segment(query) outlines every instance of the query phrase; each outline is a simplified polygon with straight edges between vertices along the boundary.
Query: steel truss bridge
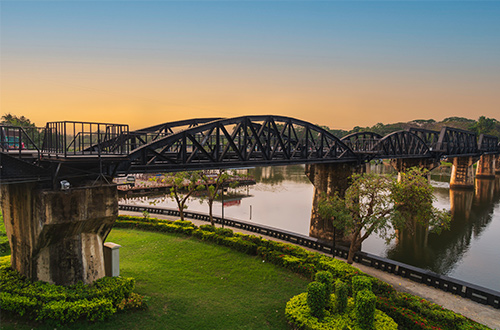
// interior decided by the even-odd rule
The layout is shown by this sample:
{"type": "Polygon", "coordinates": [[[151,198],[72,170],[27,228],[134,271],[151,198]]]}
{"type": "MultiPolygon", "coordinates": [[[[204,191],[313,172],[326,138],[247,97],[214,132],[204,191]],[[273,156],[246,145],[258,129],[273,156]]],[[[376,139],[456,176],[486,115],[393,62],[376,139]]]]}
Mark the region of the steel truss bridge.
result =
{"type": "Polygon", "coordinates": [[[361,132],[338,138],[319,126],[293,118],[269,115],[265,116],[245,116],[233,118],[200,118],[165,123],[130,132],[127,125],[84,122],[50,122],[43,128],[0,126],[0,184],[27,182],[40,182],[49,186],[62,179],[85,180],[101,176],[112,177],[133,173],[156,172],[169,172],[191,170],[316,163],[362,163],[375,159],[426,158],[438,160],[444,157],[472,156],[477,158],[483,154],[500,154],[500,145],[497,137],[482,134],[478,136],[473,132],[447,127],[438,132],[415,128],[396,132],[383,136],[369,132],[361,132]]]}

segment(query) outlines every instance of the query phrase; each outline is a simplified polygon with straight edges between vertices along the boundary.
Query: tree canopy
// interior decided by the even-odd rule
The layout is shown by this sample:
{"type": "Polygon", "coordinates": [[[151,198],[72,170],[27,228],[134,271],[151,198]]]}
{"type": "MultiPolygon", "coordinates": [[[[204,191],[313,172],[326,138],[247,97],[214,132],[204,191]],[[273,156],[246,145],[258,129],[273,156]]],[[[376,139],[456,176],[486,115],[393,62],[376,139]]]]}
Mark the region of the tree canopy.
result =
{"type": "Polygon", "coordinates": [[[29,119],[24,116],[19,117],[10,113],[5,113],[1,118],[1,124],[5,124],[15,126],[31,127],[35,127],[35,123],[32,123],[29,119]]]}
{"type": "Polygon", "coordinates": [[[389,241],[395,237],[395,231],[414,228],[417,224],[425,226],[436,232],[448,226],[450,218],[447,212],[438,210],[431,205],[434,199],[432,186],[428,182],[423,171],[418,169],[413,169],[404,175],[402,180],[398,181],[383,175],[367,174],[356,174],[352,176],[352,184],[346,191],[343,199],[336,194],[331,197],[324,195],[318,205],[319,214],[326,219],[331,219],[335,228],[342,230],[351,240],[348,257],[348,262],[353,263],[354,254],[360,247],[362,242],[375,233],[389,241]]]}

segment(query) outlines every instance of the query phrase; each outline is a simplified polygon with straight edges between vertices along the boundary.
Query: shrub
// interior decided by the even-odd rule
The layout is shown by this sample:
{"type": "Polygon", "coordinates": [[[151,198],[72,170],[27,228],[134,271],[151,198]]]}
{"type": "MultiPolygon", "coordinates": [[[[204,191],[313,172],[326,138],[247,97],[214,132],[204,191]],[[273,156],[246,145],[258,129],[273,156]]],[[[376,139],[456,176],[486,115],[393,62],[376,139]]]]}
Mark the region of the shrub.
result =
{"type": "Polygon", "coordinates": [[[325,284],[318,282],[312,282],[308,284],[307,299],[307,304],[311,311],[311,315],[318,318],[322,318],[324,313],[326,298],[326,288],[325,284]]]}
{"type": "Polygon", "coordinates": [[[98,280],[89,285],[79,284],[65,287],[38,281],[34,282],[10,268],[10,262],[5,257],[0,259],[0,309],[10,311],[29,318],[47,322],[57,326],[72,322],[78,319],[84,319],[90,321],[95,321],[104,319],[116,312],[116,306],[122,301],[130,296],[135,284],[135,280],[131,278],[111,277],[105,277],[98,280]]]}
{"type": "Polygon", "coordinates": [[[347,306],[348,294],[348,288],[346,284],[340,280],[336,280],[335,284],[336,308],[339,313],[341,313],[345,312],[347,306]]]}
{"type": "Polygon", "coordinates": [[[209,224],[205,225],[200,225],[199,228],[200,229],[204,231],[215,232],[216,227],[211,225],[207,225],[209,224]]]}
{"type": "Polygon", "coordinates": [[[124,298],[117,306],[118,311],[119,310],[138,309],[145,309],[146,307],[145,297],[142,296],[138,294],[132,292],[128,298],[124,298]]]}
{"type": "Polygon", "coordinates": [[[352,288],[353,296],[356,300],[357,298],[357,293],[364,290],[372,291],[372,285],[371,280],[369,277],[363,276],[356,276],[352,278],[352,288]]]}
{"type": "Polygon", "coordinates": [[[320,271],[315,274],[315,280],[317,281],[325,284],[327,293],[329,294],[333,293],[333,276],[330,272],[326,271],[320,271]]]}
{"type": "Polygon", "coordinates": [[[231,229],[227,228],[220,228],[220,227],[215,229],[215,233],[218,235],[226,237],[232,237],[233,235],[233,231],[231,229]]]}
{"type": "MultiPolygon", "coordinates": [[[[288,321],[293,325],[294,329],[315,330],[340,329],[360,329],[360,328],[356,320],[353,299],[349,299],[346,313],[340,314],[332,314],[327,311],[326,310],[324,318],[320,319],[313,317],[307,303],[307,293],[305,292],[293,297],[287,302],[285,310],[285,315],[288,321]]],[[[398,329],[398,325],[388,316],[384,313],[376,309],[375,313],[374,328],[378,330],[394,330],[398,329]]]]}
{"type": "Polygon", "coordinates": [[[365,289],[357,292],[355,304],[356,316],[358,322],[362,329],[372,329],[373,327],[375,311],[376,300],[376,296],[370,291],[365,289]]]}
{"type": "Polygon", "coordinates": [[[45,320],[49,320],[56,325],[71,323],[81,318],[91,321],[103,320],[116,312],[116,310],[110,300],[103,298],[95,298],[89,301],[85,299],[71,302],[62,300],[58,301],[53,301],[42,306],[42,308],[38,311],[36,320],[40,321],[45,320]]]}

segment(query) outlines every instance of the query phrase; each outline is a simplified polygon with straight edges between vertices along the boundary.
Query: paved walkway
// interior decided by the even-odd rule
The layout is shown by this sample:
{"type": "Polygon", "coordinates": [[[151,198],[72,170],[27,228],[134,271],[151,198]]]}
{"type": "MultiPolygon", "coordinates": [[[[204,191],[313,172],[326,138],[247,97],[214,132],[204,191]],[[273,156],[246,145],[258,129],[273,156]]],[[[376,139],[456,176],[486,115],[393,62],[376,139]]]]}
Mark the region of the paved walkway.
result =
{"type": "MultiPolygon", "coordinates": [[[[413,294],[440,305],[447,309],[454,311],[480,323],[490,327],[490,328],[500,330],[500,309],[496,309],[490,306],[484,305],[438,289],[422,284],[373,268],[357,263],[352,264],[362,271],[370,275],[380,279],[392,285],[396,290],[413,294]]],[[[180,217],[166,216],[155,213],[152,217],[171,220],[178,220],[180,217]]],[[[141,212],[120,211],[120,214],[137,216],[141,212]]],[[[199,226],[208,222],[193,219],[188,220],[199,226]]],[[[257,235],[256,233],[238,229],[233,230],[244,234],[257,235]]],[[[264,238],[290,243],[285,241],[263,235],[258,235],[264,238]]],[[[318,252],[318,251],[310,249],[311,251],[318,252]]]]}

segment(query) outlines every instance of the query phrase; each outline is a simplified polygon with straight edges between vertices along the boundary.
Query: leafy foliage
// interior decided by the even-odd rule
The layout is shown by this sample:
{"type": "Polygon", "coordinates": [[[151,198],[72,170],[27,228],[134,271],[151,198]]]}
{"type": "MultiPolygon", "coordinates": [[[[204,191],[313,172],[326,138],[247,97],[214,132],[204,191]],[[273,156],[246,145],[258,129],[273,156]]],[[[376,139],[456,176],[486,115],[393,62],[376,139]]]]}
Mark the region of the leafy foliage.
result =
{"type": "Polygon", "coordinates": [[[343,281],[339,280],[338,279],[335,283],[336,308],[339,313],[344,313],[346,309],[347,305],[348,297],[348,287],[343,281]]]}
{"type": "Polygon", "coordinates": [[[214,225],[213,214],[213,203],[216,198],[219,197],[219,191],[229,184],[229,186],[234,187],[238,185],[238,183],[235,179],[239,177],[235,171],[221,170],[217,172],[200,172],[200,178],[202,183],[205,190],[205,197],[207,201],[209,208],[209,214],[211,225],[214,225]]]}
{"type": "Polygon", "coordinates": [[[394,210],[392,218],[394,228],[404,230],[414,231],[417,224],[423,225],[425,227],[438,234],[444,229],[448,229],[451,218],[449,212],[435,208],[432,203],[435,199],[433,192],[434,188],[428,183],[427,176],[428,171],[412,167],[409,171],[401,173],[400,177],[400,181],[394,181],[391,187],[391,195],[394,205],[394,210]]]}
{"type": "Polygon", "coordinates": [[[314,281],[314,282],[309,283],[307,293],[307,304],[311,311],[311,315],[317,318],[323,318],[324,310],[326,306],[326,298],[327,294],[326,287],[324,283],[314,281]]]}
{"type": "Polygon", "coordinates": [[[372,233],[378,233],[383,236],[390,227],[391,203],[390,197],[387,193],[391,186],[391,182],[389,178],[385,176],[364,173],[363,175],[356,174],[351,177],[353,181],[350,187],[346,190],[344,199],[337,194],[332,197],[324,195],[318,205],[318,210],[322,217],[326,219],[332,219],[334,227],[342,230],[350,235],[351,241],[348,258],[348,263],[352,263],[354,254],[364,240],[368,238],[372,233]]]}
{"type": "Polygon", "coordinates": [[[69,287],[55,285],[43,282],[34,282],[10,268],[9,257],[2,257],[0,265],[0,308],[26,317],[30,319],[47,322],[56,326],[73,322],[79,319],[94,321],[103,320],[116,312],[117,305],[125,299],[129,298],[135,286],[135,280],[131,278],[112,277],[104,277],[89,285],[77,284],[69,287]]]}
{"type": "Polygon", "coordinates": [[[352,288],[353,296],[356,300],[358,292],[360,292],[364,290],[372,291],[372,283],[371,279],[365,276],[356,276],[352,278],[352,288]]]}
{"type": "Polygon", "coordinates": [[[163,179],[166,183],[171,185],[170,192],[168,196],[174,201],[176,202],[178,209],[180,213],[181,220],[184,220],[184,211],[187,207],[187,202],[194,192],[204,190],[205,188],[201,181],[201,171],[193,171],[187,172],[177,172],[173,175],[169,175],[164,179],[163,179]]]}
{"type": "Polygon", "coordinates": [[[447,211],[441,211],[433,207],[432,203],[434,199],[432,187],[425,178],[426,172],[412,167],[407,173],[402,173],[400,182],[386,176],[373,174],[356,174],[352,176],[353,183],[346,191],[344,199],[335,194],[332,198],[324,194],[318,205],[318,211],[323,218],[332,220],[334,226],[348,234],[351,241],[348,257],[348,263],[352,263],[354,255],[361,245],[371,234],[375,233],[389,241],[395,237],[395,232],[390,229],[402,229],[415,228],[417,223],[437,233],[447,228],[451,218],[447,211]]]}
{"type": "Polygon", "coordinates": [[[357,321],[361,326],[362,329],[372,329],[373,327],[375,313],[376,297],[370,290],[364,289],[356,293],[355,305],[357,321]]]}
{"type": "Polygon", "coordinates": [[[24,116],[20,116],[14,115],[10,113],[5,113],[7,114],[2,115],[1,119],[0,124],[6,124],[14,126],[33,127],[35,127],[35,123],[32,123],[29,119],[24,116]]]}

